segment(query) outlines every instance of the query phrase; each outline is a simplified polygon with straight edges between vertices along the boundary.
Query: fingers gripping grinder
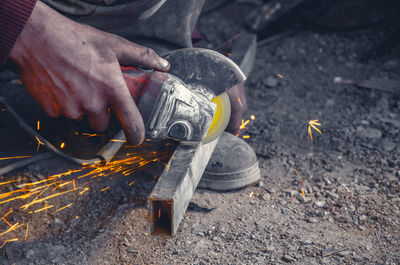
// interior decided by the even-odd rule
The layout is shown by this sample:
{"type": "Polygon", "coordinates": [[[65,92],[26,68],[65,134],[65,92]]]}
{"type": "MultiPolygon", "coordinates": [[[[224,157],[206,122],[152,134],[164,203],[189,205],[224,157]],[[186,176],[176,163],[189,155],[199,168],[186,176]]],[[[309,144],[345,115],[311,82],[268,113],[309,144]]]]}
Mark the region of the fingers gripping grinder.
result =
{"type": "Polygon", "coordinates": [[[223,55],[211,50],[196,48],[190,48],[173,51],[165,57],[170,62],[171,68],[169,73],[154,71],[149,72],[130,67],[121,67],[126,82],[132,96],[143,118],[147,136],[154,139],[161,138],[169,138],[183,141],[207,143],[219,137],[225,129],[229,121],[231,111],[229,97],[225,91],[245,80],[245,76],[235,63],[223,55]]]}

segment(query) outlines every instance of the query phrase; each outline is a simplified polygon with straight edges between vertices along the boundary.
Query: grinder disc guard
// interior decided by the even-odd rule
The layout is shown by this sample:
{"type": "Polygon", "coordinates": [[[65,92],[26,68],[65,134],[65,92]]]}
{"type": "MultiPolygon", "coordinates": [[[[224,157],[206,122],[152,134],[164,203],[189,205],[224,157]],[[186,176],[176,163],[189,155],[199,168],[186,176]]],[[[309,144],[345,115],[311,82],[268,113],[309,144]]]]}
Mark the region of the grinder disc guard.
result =
{"type": "Polygon", "coordinates": [[[186,48],[169,52],[165,57],[170,63],[171,67],[169,73],[174,75],[181,79],[186,84],[193,88],[205,88],[214,94],[218,96],[211,100],[217,105],[217,110],[213,118],[211,125],[202,141],[203,143],[207,143],[219,137],[226,128],[229,122],[231,113],[231,105],[226,91],[239,83],[244,82],[246,78],[238,65],[225,56],[215,51],[199,48],[186,48]]]}
{"type": "Polygon", "coordinates": [[[202,142],[205,144],[210,142],[212,141],[221,135],[229,123],[231,111],[231,107],[230,103],[229,98],[226,92],[225,92],[210,100],[214,103],[217,104],[217,109],[215,113],[210,127],[205,137],[202,142]]]}

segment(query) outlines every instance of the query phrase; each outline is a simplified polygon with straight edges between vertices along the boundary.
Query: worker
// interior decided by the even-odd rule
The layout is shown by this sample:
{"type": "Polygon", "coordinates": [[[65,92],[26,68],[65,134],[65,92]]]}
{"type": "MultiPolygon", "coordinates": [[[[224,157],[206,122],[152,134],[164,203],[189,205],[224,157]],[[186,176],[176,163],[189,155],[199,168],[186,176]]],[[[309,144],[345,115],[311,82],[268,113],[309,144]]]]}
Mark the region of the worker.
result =
{"type": "MultiPolygon", "coordinates": [[[[127,140],[133,144],[139,144],[144,141],[145,131],[143,120],[130,94],[121,72],[120,65],[130,65],[167,72],[170,67],[170,63],[160,56],[171,50],[192,46],[192,34],[204,0],[27,0],[0,0],[0,63],[3,67],[6,62],[17,66],[22,81],[27,90],[50,117],[62,115],[68,118],[79,120],[86,116],[92,128],[103,132],[109,125],[111,109],[123,127],[127,140]]],[[[239,129],[243,115],[247,107],[244,85],[232,87],[228,92],[232,107],[231,119],[227,130],[235,134],[239,129]]],[[[245,142],[229,134],[224,134],[221,138],[229,138],[229,147],[218,144],[224,150],[241,146],[239,150],[252,150],[245,142]]],[[[248,180],[237,182],[233,188],[241,188],[259,179],[259,172],[248,180]]],[[[213,157],[208,165],[219,165],[218,171],[224,170],[229,163],[236,164],[232,161],[213,162],[213,157]]],[[[228,174],[244,169],[228,166],[228,174]]],[[[255,168],[257,162],[252,160],[243,167],[255,168]]],[[[249,154],[245,152],[236,158],[247,161],[249,154]]],[[[249,179],[247,175],[242,178],[249,179]]]]}

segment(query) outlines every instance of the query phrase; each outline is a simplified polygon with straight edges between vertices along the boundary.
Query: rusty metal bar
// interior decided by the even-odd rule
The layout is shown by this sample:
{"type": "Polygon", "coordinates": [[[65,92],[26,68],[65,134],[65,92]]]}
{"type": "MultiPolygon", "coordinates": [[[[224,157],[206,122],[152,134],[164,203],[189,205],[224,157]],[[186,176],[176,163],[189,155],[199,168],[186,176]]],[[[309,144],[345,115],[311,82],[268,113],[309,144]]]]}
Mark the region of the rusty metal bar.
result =
{"type": "Polygon", "coordinates": [[[150,234],[159,236],[168,237],[174,236],[183,218],[189,203],[204,171],[217,143],[219,138],[213,141],[204,145],[201,143],[189,143],[181,142],[171,157],[158,182],[149,197],[149,210],[150,234]]]}

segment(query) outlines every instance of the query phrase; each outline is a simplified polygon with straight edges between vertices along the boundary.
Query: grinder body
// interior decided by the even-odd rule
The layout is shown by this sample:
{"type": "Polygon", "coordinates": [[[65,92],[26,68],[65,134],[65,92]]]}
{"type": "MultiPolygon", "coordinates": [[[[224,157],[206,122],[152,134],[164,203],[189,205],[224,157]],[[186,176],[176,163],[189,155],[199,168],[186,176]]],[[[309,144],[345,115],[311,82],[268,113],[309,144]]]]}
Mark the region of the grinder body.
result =
{"type": "Polygon", "coordinates": [[[146,71],[132,67],[121,67],[122,72],[127,85],[133,99],[138,107],[143,119],[147,136],[154,139],[161,138],[171,138],[177,140],[192,142],[201,142],[206,135],[210,127],[215,113],[217,109],[217,105],[210,100],[215,96],[210,92],[203,88],[196,88],[188,86],[177,77],[171,74],[155,71],[146,71]]]}

